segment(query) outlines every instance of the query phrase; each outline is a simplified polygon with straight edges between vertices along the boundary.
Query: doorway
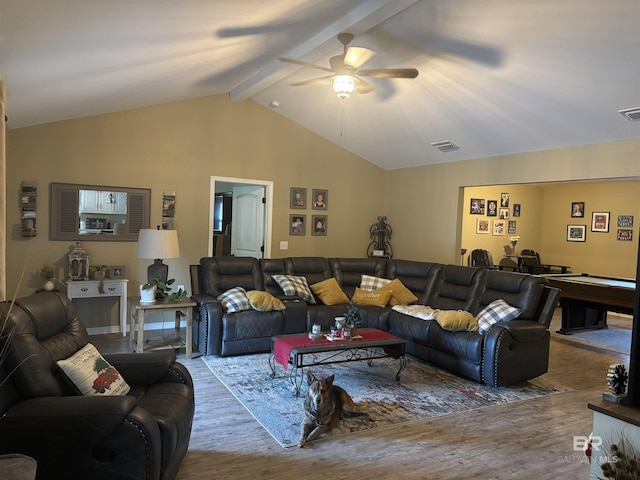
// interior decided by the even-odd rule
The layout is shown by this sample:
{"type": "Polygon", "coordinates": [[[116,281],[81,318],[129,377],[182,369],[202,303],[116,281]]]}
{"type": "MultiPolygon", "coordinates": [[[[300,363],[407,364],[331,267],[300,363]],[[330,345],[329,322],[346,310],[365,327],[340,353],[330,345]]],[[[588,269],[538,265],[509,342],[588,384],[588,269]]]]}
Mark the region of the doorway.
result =
{"type": "MultiPolygon", "coordinates": [[[[239,255],[260,258],[271,258],[272,217],[273,191],[273,182],[260,180],[212,176],[210,183],[210,195],[208,255],[213,256],[221,252],[220,242],[228,242],[224,254],[233,255],[235,250],[239,255]],[[222,230],[214,221],[218,215],[216,207],[216,195],[229,195],[234,196],[233,191],[239,192],[254,191],[253,197],[262,188],[264,203],[259,203],[250,196],[245,196],[241,200],[241,207],[233,210],[229,219],[230,223],[229,227],[222,230]],[[235,236],[242,240],[239,245],[234,240],[234,233],[243,220],[245,231],[251,232],[250,238],[241,233],[235,233],[235,236]],[[237,218],[240,214],[244,218],[237,218]]],[[[235,201],[239,200],[236,195],[235,201]]]]}

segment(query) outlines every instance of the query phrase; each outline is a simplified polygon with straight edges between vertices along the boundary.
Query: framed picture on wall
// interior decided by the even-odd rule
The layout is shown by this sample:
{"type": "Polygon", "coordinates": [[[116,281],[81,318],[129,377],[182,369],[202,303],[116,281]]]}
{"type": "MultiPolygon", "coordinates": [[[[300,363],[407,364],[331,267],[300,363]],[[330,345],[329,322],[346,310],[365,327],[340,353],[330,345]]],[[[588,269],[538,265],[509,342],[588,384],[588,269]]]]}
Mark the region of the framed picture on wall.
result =
{"type": "Polygon", "coordinates": [[[585,202],[572,202],[571,207],[571,217],[577,218],[581,218],[585,216],[584,215],[585,202]]]}
{"type": "Polygon", "coordinates": [[[494,220],[493,222],[493,226],[492,235],[496,236],[505,235],[506,228],[505,227],[505,221],[503,220],[494,220]]]}
{"type": "Polygon", "coordinates": [[[497,216],[498,208],[498,201],[496,200],[487,200],[487,216],[493,217],[497,216]]]}
{"type": "Polygon", "coordinates": [[[509,220],[508,223],[508,229],[507,233],[511,235],[515,235],[516,233],[516,221],[514,220],[509,220]]]}
{"type": "Polygon", "coordinates": [[[566,240],[572,242],[586,242],[586,225],[576,225],[568,224],[567,227],[567,236],[566,240]]]}
{"type": "Polygon", "coordinates": [[[484,215],[485,211],[485,199],[481,199],[473,198],[470,201],[470,214],[477,214],[484,215]]]}
{"type": "Polygon", "coordinates": [[[591,231],[594,232],[609,232],[610,212],[592,212],[592,216],[591,231]]]}
{"type": "Polygon", "coordinates": [[[629,229],[618,229],[617,232],[617,240],[620,241],[632,241],[633,234],[633,230],[629,229]]]}
{"type": "Polygon", "coordinates": [[[312,209],[319,210],[327,210],[328,202],[328,190],[317,189],[313,189],[312,194],[312,199],[313,203],[312,205],[312,209]]]}
{"type": "Polygon", "coordinates": [[[311,236],[327,236],[327,215],[312,215],[311,232],[311,236]]]}
{"type": "Polygon", "coordinates": [[[304,236],[306,231],[306,215],[295,214],[291,214],[290,217],[289,231],[289,235],[294,236],[304,236]]]}
{"type": "Polygon", "coordinates": [[[489,226],[490,222],[488,219],[484,218],[479,218],[477,219],[476,232],[478,234],[489,234],[489,226]]]}
{"type": "Polygon", "coordinates": [[[306,203],[307,189],[299,187],[291,187],[290,192],[290,209],[306,209],[306,203]]]}
{"type": "Polygon", "coordinates": [[[509,218],[509,208],[500,208],[499,211],[499,218],[505,220],[509,218]]]}
{"type": "Polygon", "coordinates": [[[631,215],[619,215],[618,218],[617,222],[617,226],[621,228],[632,228],[633,226],[633,216],[631,215]]]}
{"type": "Polygon", "coordinates": [[[520,217],[521,209],[521,204],[513,204],[513,217],[520,217]]]}
{"type": "Polygon", "coordinates": [[[501,202],[500,207],[507,208],[509,207],[510,203],[510,194],[508,193],[501,193],[501,202]]]}

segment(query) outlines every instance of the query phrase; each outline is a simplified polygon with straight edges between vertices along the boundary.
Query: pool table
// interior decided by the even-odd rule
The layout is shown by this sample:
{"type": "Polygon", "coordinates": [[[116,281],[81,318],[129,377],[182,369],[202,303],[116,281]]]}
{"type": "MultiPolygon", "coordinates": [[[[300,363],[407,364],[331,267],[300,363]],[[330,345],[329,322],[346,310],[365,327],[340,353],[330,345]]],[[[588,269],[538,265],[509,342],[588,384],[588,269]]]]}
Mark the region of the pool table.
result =
{"type": "Polygon", "coordinates": [[[607,328],[607,311],[629,314],[633,313],[636,283],[635,279],[610,277],[584,274],[552,274],[543,276],[548,279],[551,285],[560,289],[560,305],[562,309],[562,327],[556,332],[564,334],[569,334],[576,331],[607,328]]]}

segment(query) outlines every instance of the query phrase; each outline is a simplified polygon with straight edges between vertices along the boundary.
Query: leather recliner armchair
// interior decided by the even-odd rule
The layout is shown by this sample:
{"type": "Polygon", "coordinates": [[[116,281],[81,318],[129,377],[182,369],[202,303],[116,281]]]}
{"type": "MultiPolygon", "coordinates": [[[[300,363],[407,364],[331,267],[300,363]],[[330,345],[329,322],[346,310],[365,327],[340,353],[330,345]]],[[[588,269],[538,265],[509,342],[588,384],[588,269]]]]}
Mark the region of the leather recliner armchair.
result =
{"type": "Polygon", "coordinates": [[[37,479],[174,479],[188,447],[194,413],[194,391],[191,376],[184,366],[176,362],[174,352],[103,355],[118,371],[132,390],[125,396],[85,396],[77,394],[65,379],[55,362],[69,357],[90,342],[87,332],[78,317],[70,300],[61,293],[43,292],[18,299],[10,309],[10,302],[0,303],[0,326],[3,330],[0,340],[0,348],[6,347],[6,354],[0,362],[0,453],[22,453],[37,459],[37,479]]]}

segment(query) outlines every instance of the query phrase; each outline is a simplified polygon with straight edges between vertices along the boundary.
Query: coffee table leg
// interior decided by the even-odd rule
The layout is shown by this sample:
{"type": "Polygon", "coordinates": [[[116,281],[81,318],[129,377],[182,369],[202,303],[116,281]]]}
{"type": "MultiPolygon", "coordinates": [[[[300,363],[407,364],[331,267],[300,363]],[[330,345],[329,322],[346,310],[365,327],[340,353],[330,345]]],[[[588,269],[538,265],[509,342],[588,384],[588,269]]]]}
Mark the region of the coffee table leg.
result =
{"type": "Polygon", "coordinates": [[[300,397],[301,387],[303,382],[304,376],[304,370],[303,355],[296,353],[294,359],[290,373],[290,380],[292,385],[292,389],[296,397],[300,397]]]}
{"type": "Polygon", "coordinates": [[[269,357],[268,361],[271,372],[270,376],[272,379],[275,378],[276,372],[275,357],[273,351],[269,356],[269,357]]]}
{"type": "Polygon", "coordinates": [[[407,364],[405,355],[401,355],[399,358],[400,363],[400,367],[395,377],[397,381],[400,381],[400,376],[401,372],[405,369],[407,364]]]}

